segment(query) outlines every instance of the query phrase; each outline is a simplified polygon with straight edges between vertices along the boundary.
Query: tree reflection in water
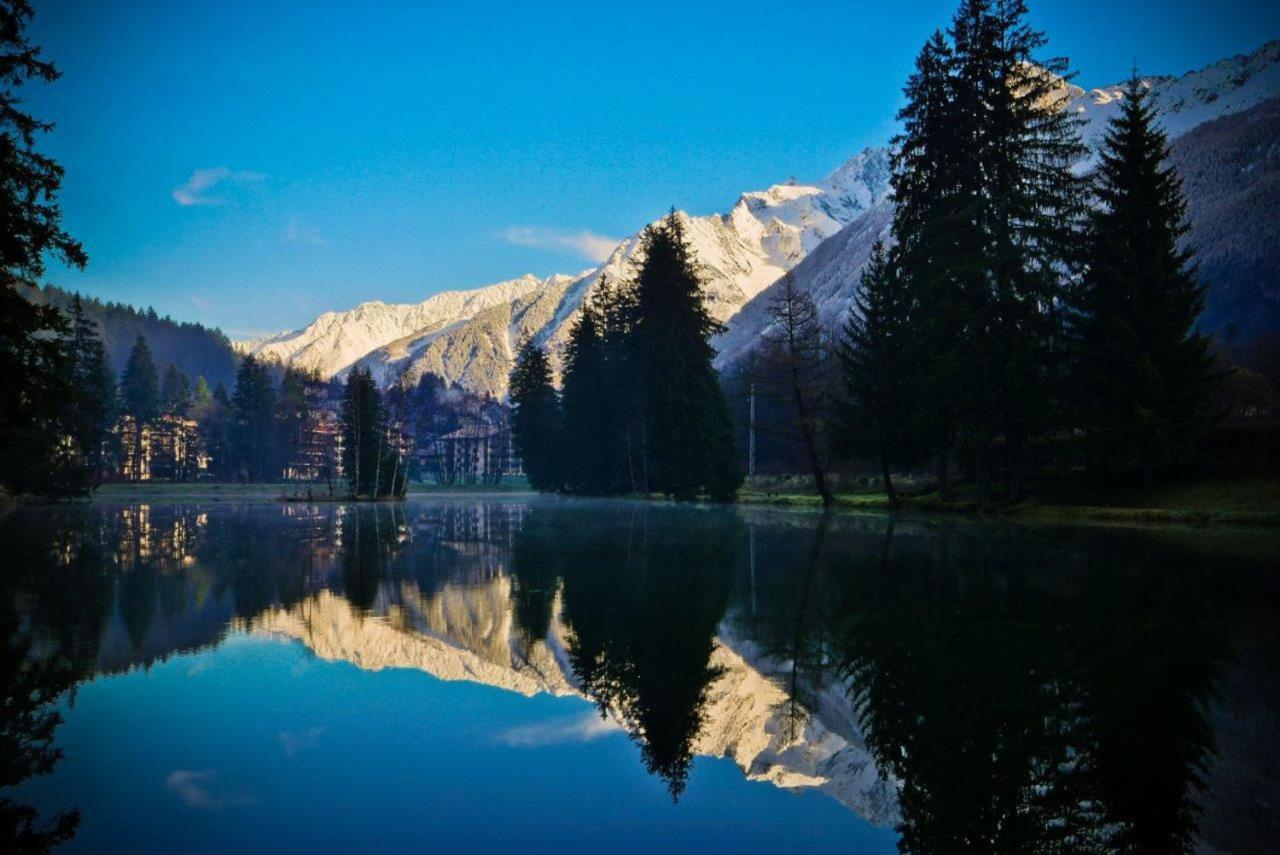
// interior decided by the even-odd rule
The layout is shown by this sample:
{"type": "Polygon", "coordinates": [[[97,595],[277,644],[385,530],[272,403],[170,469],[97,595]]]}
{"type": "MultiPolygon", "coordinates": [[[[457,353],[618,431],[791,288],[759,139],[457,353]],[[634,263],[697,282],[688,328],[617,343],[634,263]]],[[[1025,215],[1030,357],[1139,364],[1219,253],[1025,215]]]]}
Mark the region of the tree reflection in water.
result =
{"type": "MultiPolygon", "coordinates": [[[[81,681],[215,644],[273,611],[306,614],[322,593],[403,633],[417,633],[528,672],[534,683],[560,660],[547,652],[563,639],[567,670],[557,685],[576,688],[629,732],[647,769],[662,779],[674,800],[684,793],[724,647],[770,680],[783,699],[784,745],[807,751],[806,724],[817,717],[854,721],[882,779],[892,782],[903,851],[1181,851],[1193,846],[1214,734],[1207,715],[1221,671],[1231,665],[1226,628],[1233,612],[1273,595],[1268,559],[1224,560],[1218,548],[1173,535],[1081,529],[1067,532],[1006,526],[613,503],[540,500],[532,503],[455,502],[400,505],[79,507],[19,511],[1,517],[5,710],[0,787],[49,771],[57,761],[55,700],[81,681]],[[471,591],[510,614],[511,637],[501,639],[479,611],[474,626],[451,634],[447,609],[431,602],[471,591]]],[[[45,817],[7,800],[0,805],[6,835],[29,849],[52,845],[75,832],[76,812],[45,817]]]]}

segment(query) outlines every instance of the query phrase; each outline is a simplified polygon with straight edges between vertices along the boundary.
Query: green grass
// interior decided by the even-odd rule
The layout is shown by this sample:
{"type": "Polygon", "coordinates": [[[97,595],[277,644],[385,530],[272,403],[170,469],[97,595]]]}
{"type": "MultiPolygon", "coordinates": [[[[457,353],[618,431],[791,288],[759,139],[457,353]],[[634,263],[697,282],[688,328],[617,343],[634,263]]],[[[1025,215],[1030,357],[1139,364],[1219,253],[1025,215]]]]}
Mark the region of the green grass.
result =
{"type": "MultiPolygon", "coordinates": [[[[999,515],[1046,522],[1065,523],[1073,522],[1130,525],[1169,525],[1280,526],[1280,477],[1272,475],[1226,476],[1176,479],[1145,490],[1130,482],[1060,478],[1030,481],[1027,500],[1011,505],[983,502],[972,485],[957,487],[953,500],[944,502],[932,492],[912,493],[914,485],[904,481],[902,507],[909,510],[954,512],[981,515],[999,515]]],[[[808,478],[751,479],[739,494],[742,502],[794,506],[819,507],[821,502],[808,478]]],[[[837,484],[836,507],[856,509],[889,508],[883,492],[874,492],[872,483],[855,485],[837,484]]]]}
{"type": "MultiPolygon", "coordinates": [[[[94,501],[109,503],[194,500],[209,501],[276,501],[282,496],[305,496],[309,488],[316,501],[329,500],[328,486],[323,483],[226,483],[204,482],[180,483],[144,482],[107,484],[99,488],[92,497],[94,501]]],[[[525,478],[509,478],[500,485],[468,485],[440,486],[419,482],[410,482],[408,495],[496,494],[511,494],[529,491],[525,478]]],[[[346,500],[342,486],[335,483],[334,500],[346,500]]]]}

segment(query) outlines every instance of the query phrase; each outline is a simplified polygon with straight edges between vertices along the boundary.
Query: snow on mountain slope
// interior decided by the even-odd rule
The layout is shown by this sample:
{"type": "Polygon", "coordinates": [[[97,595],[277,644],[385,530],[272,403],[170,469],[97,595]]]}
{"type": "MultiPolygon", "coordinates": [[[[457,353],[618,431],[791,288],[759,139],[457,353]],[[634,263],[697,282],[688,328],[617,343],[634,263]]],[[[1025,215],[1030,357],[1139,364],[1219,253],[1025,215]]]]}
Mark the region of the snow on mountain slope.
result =
{"type": "MultiPolygon", "coordinates": [[[[474,682],[525,695],[583,696],[566,654],[572,635],[556,599],[547,638],[527,641],[514,629],[511,577],[500,576],[480,584],[446,586],[429,594],[408,581],[383,594],[375,614],[366,614],[328,590],[288,608],[271,608],[237,627],[246,631],[299,640],[324,660],[349,662],[363,669],[406,668],[420,670],[442,680],[474,682]]],[[[846,686],[826,686],[813,710],[797,710],[784,689],[790,669],[765,657],[749,641],[737,639],[726,625],[714,642],[709,664],[719,672],[707,690],[700,729],[691,748],[699,755],[731,758],[747,777],[787,789],[820,789],[875,825],[891,825],[897,818],[896,784],[880,778],[850,712],[846,686]]],[[[610,726],[631,730],[618,711],[612,711],[610,726]]]]}
{"type": "MultiPolygon", "coordinates": [[[[555,276],[542,280],[527,276],[472,291],[445,292],[416,305],[363,304],[346,313],[325,313],[304,329],[240,344],[241,349],[319,370],[326,376],[340,375],[358,361],[374,370],[384,385],[402,377],[411,382],[429,371],[474,390],[503,397],[514,351],[526,337],[546,346],[556,359],[573,318],[603,276],[615,281],[631,277],[639,234],[624,240],[602,266],[575,276],[555,276]]],[[[743,355],[767,325],[768,288],[784,273],[794,269],[801,287],[813,291],[827,320],[838,323],[852,299],[859,272],[874,240],[884,235],[893,210],[889,200],[889,150],[869,147],[816,185],[786,184],[743,194],[726,214],[695,216],[679,213],[703,272],[708,308],[718,320],[729,323],[729,331],[716,342],[722,369],[743,355]]],[[[1280,40],[1266,44],[1250,55],[1233,57],[1179,77],[1146,77],[1171,137],[1177,137],[1207,121],[1247,110],[1280,94],[1280,40]]],[[[1123,83],[1087,91],[1073,86],[1072,108],[1085,119],[1084,138],[1094,145],[1123,98],[1123,83]]]]}
{"type": "MultiPolygon", "coordinates": [[[[542,281],[530,276],[472,291],[447,292],[415,305],[391,306],[377,302],[362,304],[348,313],[325,313],[305,329],[240,344],[242,350],[317,369],[325,376],[340,375],[358,361],[372,369],[384,384],[402,376],[413,382],[427,370],[478,392],[504,396],[513,353],[525,338],[533,338],[556,352],[583,302],[604,276],[611,280],[630,278],[640,236],[629,236],[600,267],[577,276],[554,276],[542,281]]],[[[709,310],[718,320],[727,321],[743,305],[820,244],[879,201],[888,190],[889,167],[887,151],[868,148],[816,185],[786,184],[743,194],[727,214],[700,216],[679,213],[702,269],[709,310]]]]}
{"type": "Polygon", "coordinates": [[[340,374],[362,357],[379,347],[417,333],[440,328],[475,315],[493,306],[511,302],[539,289],[572,277],[554,276],[543,281],[529,274],[519,278],[472,290],[442,292],[418,304],[387,304],[380,301],[366,302],[347,312],[325,312],[305,328],[236,344],[241,352],[277,359],[303,368],[318,370],[325,378],[340,374]]]}
{"type": "MultiPolygon", "coordinates": [[[[1179,77],[1143,77],[1160,111],[1160,121],[1177,149],[1180,138],[1209,121],[1253,110],[1280,95],[1280,41],[1268,42],[1250,55],[1233,57],[1179,77]]],[[[891,198],[865,212],[798,264],[792,272],[799,288],[812,294],[829,329],[838,329],[857,291],[858,277],[876,239],[887,238],[892,216],[891,198]]],[[[745,356],[770,325],[768,306],[774,292],[768,288],[746,304],[734,318],[727,332],[715,342],[718,352],[716,365],[723,371],[745,356]]],[[[1091,146],[1097,146],[1108,120],[1117,113],[1123,98],[1124,83],[1087,91],[1072,86],[1074,97],[1070,107],[1086,120],[1082,135],[1091,146]]],[[[1208,206],[1198,204],[1198,196],[1212,191],[1190,175],[1186,187],[1191,215],[1208,213],[1208,206]]],[[[1259,212],[1274,224],[1275,208],[1259,212]]],[[[1203,225],[1192,221],[1192,240],[1203,225]]],[[[1215,304],[1211,281],[1210,305],[1215,304]]],[[[1259,170],[1258,181],[1267,173],[1259,170]]]]}

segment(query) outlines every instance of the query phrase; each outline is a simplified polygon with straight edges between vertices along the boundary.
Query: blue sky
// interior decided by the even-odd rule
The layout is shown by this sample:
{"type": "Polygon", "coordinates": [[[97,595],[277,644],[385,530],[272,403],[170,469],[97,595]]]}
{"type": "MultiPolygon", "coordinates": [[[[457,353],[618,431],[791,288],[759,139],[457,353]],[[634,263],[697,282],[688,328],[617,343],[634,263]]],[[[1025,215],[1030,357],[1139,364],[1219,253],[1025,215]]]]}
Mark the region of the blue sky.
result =
{"type": "MultiPolygon", "coordinates": [[[[97,2],[38,0],[32,34],[65,73],[59,82],[24,93],[30,107],[59,126],[41,145],[67,167],[62,200],[66,227],[86,245],[91,265],[82,273],[51,267],[50,281],[107,299],[154,306],[159,312],[220,326],[235,336],[302,325],[322,310],[348,308],[363,300],[418,301],[440,290],[478,286],[530,272],[540,275],[585,269],[601,249],[674,206],[699,214],[726,210],[740,192],[787,180],[816,181],[865,145],[885,143],[911,61],[926,35],[949,19],[956,0],[853,2],[440,3],[97,2]]],[[[1280,3],[1240,0],[1147,2],[1030,0],[1033,23],[1048,31],[1051,53],[1068,55],[1086,87],[1122,80],[1135,60],[1146,73],[1181,73],[1280,37],[1280,3]]]]}

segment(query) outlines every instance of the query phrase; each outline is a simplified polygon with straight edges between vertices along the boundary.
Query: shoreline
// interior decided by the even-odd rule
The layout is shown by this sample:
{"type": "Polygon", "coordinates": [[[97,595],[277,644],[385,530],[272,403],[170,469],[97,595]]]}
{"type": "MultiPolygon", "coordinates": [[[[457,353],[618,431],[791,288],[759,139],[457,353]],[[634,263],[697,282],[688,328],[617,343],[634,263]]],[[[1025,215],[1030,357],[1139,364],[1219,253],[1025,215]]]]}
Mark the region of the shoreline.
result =
{"type": "MultiPolygon", "coordinates": [[[[1228,503],[1201,494],[1198,501],[1176,502],[1176,496],[1165,496],[1162,502],[1143,503],[1140,499],[1122,504],[1102,504],[1086,501],[1054,501],[1052,497],[1032,498],[1012,505],[990,504],[963,497],[944,503],[931,493],[903,496],[895,510],[881,492],[837,492],[832,511],[890,513],[895,511],[979,519],[1008,519],[1032,523],[1167,528],[1221,528],[1280,529],[1280,501],[1272,501],[1272,490],[1280,495],[1280,482],[1276,479],[1243,479],[1218,483],[1237,488],[1254,488],[1254,495],[1228,503]]],[[[0,510],[26,505],[89,502],[103,504],[194,501],[299,504],[328,504],[394,502],[435,498],[526,498],[543,495],[525,485],[472,485],[432,486],[418,485],[404,496],[381,499],[357,498],[313,490],[309,500],[298,484],[125,483],[104,485],[88,497],[59,501],[0,495],[0,510]]],[[[772,490],[752,484],[742,488],[735,503],[744,507],[769,507],[821,511],[821,499],[791,478],[772,490]]],[[[614,499],[665,502],[664,497],[638,496],[606,497],[614,499]]]]}

